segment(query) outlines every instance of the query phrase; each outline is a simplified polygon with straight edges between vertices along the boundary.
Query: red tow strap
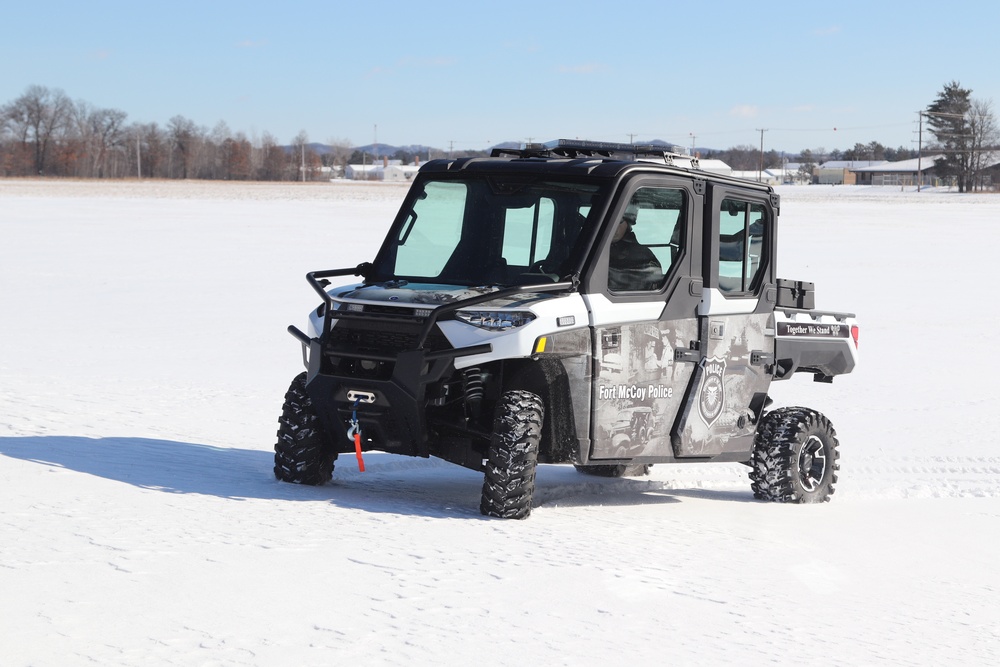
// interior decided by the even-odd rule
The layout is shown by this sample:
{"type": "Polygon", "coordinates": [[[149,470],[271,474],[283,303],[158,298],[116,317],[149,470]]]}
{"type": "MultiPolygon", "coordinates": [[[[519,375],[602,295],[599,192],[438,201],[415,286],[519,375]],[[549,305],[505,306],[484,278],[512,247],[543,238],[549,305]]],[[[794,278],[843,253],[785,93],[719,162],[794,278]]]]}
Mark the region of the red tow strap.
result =
{"type": "Polygon", "coordinates": [[[354,440],[357,462],[358,460],[358,467],[360,472],[365,472],[365,467],[362,453],[361,444],[361,439],[360,428],[354,433],[354,440]]]}
{"type": "Polygon", "coordinates": [[[351,421],[351,425],[348,431],[348,437],[353,437],[355,448],[356,457],[358,462],[358,467],[360,472],[365,472],[365,467],[362,454],[361,435],[361,429],[357,417],[357,407],[360,401],[356,399],[351,421]]]}

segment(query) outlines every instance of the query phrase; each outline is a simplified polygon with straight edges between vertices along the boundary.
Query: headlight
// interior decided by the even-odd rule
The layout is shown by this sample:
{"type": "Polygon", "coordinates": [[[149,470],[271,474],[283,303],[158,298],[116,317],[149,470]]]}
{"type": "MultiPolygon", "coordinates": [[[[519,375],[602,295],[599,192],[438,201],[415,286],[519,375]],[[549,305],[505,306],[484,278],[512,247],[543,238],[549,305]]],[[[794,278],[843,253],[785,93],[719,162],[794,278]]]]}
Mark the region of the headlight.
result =
{"type": "Polygon", "coordinates": [[[535,317],[532,313],[519,311],[469,311],[461,310],[456,312],[456,317],[466,323],[486,330],[498,331],[521,327],[531,322],[535,317]]]}

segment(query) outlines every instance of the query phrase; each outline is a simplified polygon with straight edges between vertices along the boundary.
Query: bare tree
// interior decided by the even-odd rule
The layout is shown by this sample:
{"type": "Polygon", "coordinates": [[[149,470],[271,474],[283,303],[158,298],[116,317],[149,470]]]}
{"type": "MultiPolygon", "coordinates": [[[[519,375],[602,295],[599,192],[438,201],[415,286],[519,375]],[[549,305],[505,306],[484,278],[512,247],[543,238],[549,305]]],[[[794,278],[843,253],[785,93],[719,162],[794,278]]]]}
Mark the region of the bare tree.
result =
{"type": "Polygon", "coordinates": [[[739,171],[744,171],[757,170],[760,164],[761,155],[759,148],[749,145],[742,145],[729,148],[723,151],[715,152],[711,151],[706,151],[706,157],[718,159],[722,160],[733,169],[739,171]]]}
{"type": "Polygon", "coordinates": [[[170,139],[165,131],[155,123],[151,123],[133,126],[132,134],[135,140],[139,142],[136,168],[141,170],[142,175],[155,178],[169,176],[168,169],[170,150],[170,139]]]}
{"type": "Polygon", "coordinates": [[[33,85],[28,87],[25,93],[4,108],[3,114],[19,139],[23,150],[33,152],[33,165],[35,174],[44,174],[51,144],[56,133],[61,130],[67,121],[73,104],[62,90],[51,90],[42,86],[33,85]]]}
{"type": "Polygon", "coordinates": [[[306,154],[308,141],[308,135],[305,130],[301,130],[293,140],[293,144],[295,153],[291,160],[297,165],[297,171],[300,176],[300,180],[307,181],[307,167],[306,154]]]}
{"type": "Polygon", "coordinates": [[[109,151],[124,148],[124,122],[127,115],[124,111],[116,109],[94,109],[87,116],[87,126],[91,139],[92,150],[91,159],[93,167],[91,171],[92,175],[102,179],[108,171],[108,163],[109,151]]]}
{"type": "Polygon", "coordinates": [[[985,171],[995,163],[996,151],[1000,142],[1000,130],[998,130],[997,121],[992,109],[992,102],[978,99],[971,99],[967,116],[969,129],[971,137],[971,161],[970,165],[973,181],[972,186],[983,190],[985,171]]]}
{"type": "Polygon", "coordinates": [[[12,144],[9,124],[4,107],[0,107],[0,176],[5,176],[9,175],[11,167],[10,160],[11,156],[10,152],[10,148],[12,144]]]}
{"type": "Polygon", "coordinates": [[[213,130],[209,138],[210,148],[215,154],[215,178],[230,180],[247,180],[251,178],[253,173],[252,160],[252,146],[243,133],[238,133],[234,136],[224,122],[220,122],[213,130]]]}
{"type": "Polygon", "coordinates": [[[342,175],[344,174],[350,157],[353,152],[352,142],[345,138],[330,138],[327,142],[331,149],[327,157],[327,163],[334,171],[342,175]]]}
{"type": "Polygon", "coordinates": [[[262,164],[259,178],[263,180],[282,180],[285,167],[287,162],[285,153],[281,147],[277,145],[276,139],[269,133],[265,132],[261,140],[262,164]]]}
{"type": "Polygon", "coordinates": [[[192,168],[195,151],[195,143],[198,137],[198,129],[193,121],[182,116],[178,115],[171,118],[168,124],[167,131],[173,148],[178,153],[180,160],[181,179],[187,179],[192,168]]]}
{"type": "Polygon", "coordinates": [[[227,157],[226,167],[227,177],[236,180],[249,180],[253,174],[253,162],[252,158],[253,148],[250,142],[241,131],[228,140],[225,153],[227,157]]]}

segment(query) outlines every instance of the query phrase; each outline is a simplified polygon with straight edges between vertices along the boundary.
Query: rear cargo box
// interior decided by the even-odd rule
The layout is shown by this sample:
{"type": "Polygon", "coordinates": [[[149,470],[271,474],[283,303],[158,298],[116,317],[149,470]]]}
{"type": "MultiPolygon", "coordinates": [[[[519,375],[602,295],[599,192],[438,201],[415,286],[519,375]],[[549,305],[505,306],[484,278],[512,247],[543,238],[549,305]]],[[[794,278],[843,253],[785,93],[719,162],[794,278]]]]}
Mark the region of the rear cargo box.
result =
{"type": "Polygon", "coordinates": [[[815,288],[814,283],[810,282],[781,279],[777,279],[777,296],[776,307],[811,309],[815,309],[815,288]]]}

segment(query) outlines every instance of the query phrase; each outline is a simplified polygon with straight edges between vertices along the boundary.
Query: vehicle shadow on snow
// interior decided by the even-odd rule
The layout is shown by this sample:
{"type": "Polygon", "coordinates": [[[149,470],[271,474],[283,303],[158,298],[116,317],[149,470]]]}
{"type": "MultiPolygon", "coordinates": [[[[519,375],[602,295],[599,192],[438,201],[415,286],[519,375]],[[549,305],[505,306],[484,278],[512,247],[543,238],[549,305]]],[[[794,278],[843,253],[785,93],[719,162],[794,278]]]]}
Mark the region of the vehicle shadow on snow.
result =
{"type": "Polygon", "coordinates": [[[253,499],[324,502],[347,509],[405,515],[482,518],[478,510],[482,475],[436,460],[413,459],[376,453],[364,455],[368,471],[360,474],[353,456],[342,455],[337,463],[333,481],[327,485],[315,487],[281,483],[273,476],[273,451],[219,447],[180,441],[125,437],[92,438],[73,436],[30,436],[26,437],[0,437],[0,456],[31,462],[56,469],[72,471],[165,493],[205,495],[235,500],[253,499]]]}
{"type": "Polygon", "coordinates": [[[570,466],[540,466],[536,488],[534,506],[555,508],[599,506],[635,506],[684,502],[683,498],[691,498],[731,502],[756,502],[751,491],[696,488],[676,488],[676,482],[657,479],[658,470],[650,477],[603,478],[583,475],[570,466]]]}
{"type": "MultiPolygon", "coordinates": [[[[435,459],[416,459],[376,453],[364,455],[367,472],[359,472],[353,456],[340,455],[332,482],[319,488],[281,483],[272,476],[273,455],[271,451],[216,447],[186,442],[127,437],[91,438],[72,436],[30,436],[26,437],[0,437],[0,455],[133,485],[139,488],[177,494],[197,494],[237,500],[252,499],[328,502],[338,507],[374,513],[483,519],[478,510],[482,483],[482,474],[435,459]]],[[[540,466],[533,505],[536,509],[568,507],[642,505],[679,502],[682,496],[735,501],[752,500],[752,495],[721,491],[672,489],[667,484],[646,478],[605,479],[582,476],[569,466],[540,466]]]]}
{"type": "Polygon", "coordinates": [[[0,455],[87,474],[136,486],[171,493],[209,495],[228,498],[266,498],[277,497],[276,485],[262,484],[273,465],[273,454],[266,451],[223,448],[178,441],[125,437],[92,438],[73,436],[33,436],[29,437],[0,437],[0,455]]]}

